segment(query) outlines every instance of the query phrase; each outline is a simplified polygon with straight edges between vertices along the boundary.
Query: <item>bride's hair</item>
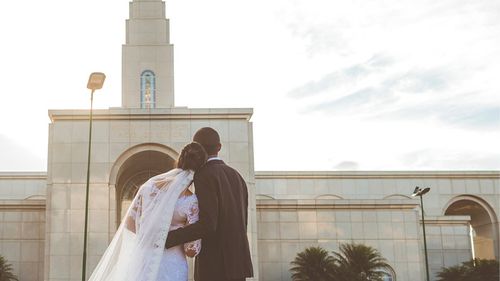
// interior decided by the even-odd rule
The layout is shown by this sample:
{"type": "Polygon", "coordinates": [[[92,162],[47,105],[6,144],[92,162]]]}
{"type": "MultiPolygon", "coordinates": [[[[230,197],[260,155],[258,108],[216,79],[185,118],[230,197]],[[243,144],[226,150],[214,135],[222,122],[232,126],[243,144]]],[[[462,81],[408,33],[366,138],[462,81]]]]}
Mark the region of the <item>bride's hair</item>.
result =
{"type": "Polygon", "coordinates": [[[191,170],[196,171],[207,162],[207,154],[205,150],[202,145],[196,142],[193,142],[188,144],[183,148],[179,157],[177,161],[177,168],[185,170],[191,170]]]}

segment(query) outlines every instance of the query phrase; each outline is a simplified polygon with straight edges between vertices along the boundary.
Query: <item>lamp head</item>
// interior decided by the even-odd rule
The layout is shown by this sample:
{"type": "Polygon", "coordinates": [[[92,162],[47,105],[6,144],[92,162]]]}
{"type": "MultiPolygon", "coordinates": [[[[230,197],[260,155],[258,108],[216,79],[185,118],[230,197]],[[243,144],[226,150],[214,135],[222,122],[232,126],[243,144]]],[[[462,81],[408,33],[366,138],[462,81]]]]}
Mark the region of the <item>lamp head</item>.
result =
{"type": "Polygon", "coordinates": [[[429,187],[422,189],[421,188],[417,186],[418,187],[415,187],[413,194],[410,196],[414,197],[417,196],[421,196],[429,192],[430,190],[430,188],[429,187]]]}
{"type": "Polygon", "coordinates": [[[104,81],[106,77],[104,73],[98,72],[94,72],[90,74],[87,86],[87,88],[94,91],[94,90],[101,89],[103,86],[104,81]]]}
{"type": "Polygon", "coordinates": [[[428,187],[426,188],[425,188],[421,191],[420,192],[421,195],[423,195],[429,192],[430,190],[430,188],[428,187]]]}
{"type": "Polygon", "coordinates": [[[416,186],[413,192],[412,196],[416,196],[416,195],[420,190],[421,189],[417,186],[416,186]]]}

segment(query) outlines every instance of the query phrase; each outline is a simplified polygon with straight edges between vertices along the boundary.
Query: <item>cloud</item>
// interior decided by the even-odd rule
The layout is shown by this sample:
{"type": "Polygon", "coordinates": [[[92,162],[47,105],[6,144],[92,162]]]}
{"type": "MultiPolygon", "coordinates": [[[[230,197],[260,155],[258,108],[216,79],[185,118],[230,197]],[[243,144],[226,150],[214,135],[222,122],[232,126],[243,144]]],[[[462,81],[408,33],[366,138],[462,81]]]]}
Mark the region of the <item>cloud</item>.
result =
{"type": "Polygon", "coordinates": [[[373,88],[365,88],[343,97],[329,102],[320,103],[312,106],[305,110],[309,112],[320,111],[325,112],[329,114],[344,114],[347,112],[354,112],[355,115],[360,110],[367,106],[373,106],[376,104],[380,104],[389,103],[393,102],[396,98],[390,91],[384,91],[379,89],[373,88]]]}
{"type": "Polygon", "coordinates": [[[487,129],[500,130],[500,104],[487,104],[475,102],[461,101],[459,98],[451,100],[447,99],[438,100],[430,102],[429,101],[416,104],[410,104],[392,111],[380,112],[370,118],[374,119],[385,120],[434,120],[443,124],[473,130],[480,130],[487,129]]]}
{"type": "Polygon", "coordinates": [[[342,170],[346,171],[348,170],[352,171],[354,170],[358,170],[359,166],[359,163],[352,161],[343,161],[339,163],[333,167],[337,170],[342,170]]]}
{"type": "MultiPolygon", "coordinates": [[[[350,113],[360,115],[376,116],[391,109],[392,105],[400,100],[404,104],[408,96],[419,95],[428,95],[427,100],[437,98],[448,87],[450,74],[444,69],[431,69],[427,70],[411,70],[401,74],[397,73],[390,76],[379,82],[374,82],[373,86],[357,89],[350,93],[341,97],[328,101],[315,102],[315,104],[306,106],[304,113],[320,111],[330,114],[343,114],[350,113]]],[[[348,78],[357,80],[361,84],[371,84],[369,83],[363,83],[362,79],[368,79],[367,76],[370,71],[360,65],[356,65],[342,71],[342,73],[354,73],[348,78]]],[[[329,83],[321,83],[320,86],[311,87],[308,83],[298,91],[294,91],[295,97],[299,92],[303,97],[310,96],[317,90],[329,83]]],[[[329,76],[327,76],[322,80],[327,80],[331,82],[334,80],[328,80],[329,76]]],[[[391,64],[387,62],[384,62],[384,67],[391,64]]]]}
{"type": "Polygon", "coordinates": [[[289,22],[288,27],[293,35],[302,39],[307,42],[307,51],[310,56],[313,56],[319,53],[327,52],[333,49],[339,52],[349,52],[348,40],[336,23],[317,23],[313,24],[307,23],[308,19],[299,19],[300,17],[290,23],[289,22]]]}
{"type": "MultiPolygon", "coordinates": [[[[311,104],[302,105],[302,113],[320,112],[330,115],[352,115],[362,119],[378,119],[383,121],[398,120],[425,120],[436,121],[445,125],[456,126],[468,129],[500,129],[500,103],[493,101],[488,102],[482,101],[480,93],[467,93],[457,94],[454,82],[458,80],[457,76],[452,70],[445,68],[433,68],[429,69],[415,69],[404,72],[387,75],[385,79],[371,87],[357,89],[346,95],[328,100],[328,95],[321,101],[315,101],[311,104]]],[[[313,84],[309,83],[293,91],[294,96],[303,99],[311,98],[320,90],[324,92],[330,91],[330,96],[336,96],[333,81],[348,83],[348,79],[356,80],[361,84],[366,84],[362,80],[367,79],[371,69],[373,63],[359,64],[342,70],[334,75],[328,75],[321,79],[321,83],[313,84]]],[[[384,67],[392,64],[384,61],[384,67]]]]}
{"type": "Polygon", "coordinates": [[[430,170],[483,170],[487,167],[492,170],[500,169],[500,153],[482,153],[471,151],[463,151],[439,149],[422,149],[413,151],[404,155],[400,159],[404,166],[411,168],[409,169],[430,170]]]}
{"type": "Polygon", "coordinates": [[[405,73],[397,75],[382,82],[382,87],[388,90],[406,93],[424,93],[430,91],[440,91],[445,90],[448,85],[448,81],[451,79],[451,75],[449,71],[444,69],[429,69],[425,70],[411,70],[405,73]]]}
{"type": "Polygon", "coordinates": [[[450,109],[445,113],[441,113],[440,119],[451,124],[458,124],[464,127],[471,128],[480,128],[493,129],[500,130],[500,106],[490,105],[464,105],[456,107],[450,109]]]}
{"type": "Polygon", "coordinates": [[[288,97],[295,98],[304,98],[323,93],[336,87],[343,86],[346,84],[351,85],[357,81],[366,77],[372,73],[378,72],[389,66],[393,63],[393,59],[387,56],[380,54],[376,54],[366,61],[362,63],[355,64],[337,71],[332,72],[325,75],[319,79],[314,81],[310,81],[292,90],[288,93],[288,97]]]}

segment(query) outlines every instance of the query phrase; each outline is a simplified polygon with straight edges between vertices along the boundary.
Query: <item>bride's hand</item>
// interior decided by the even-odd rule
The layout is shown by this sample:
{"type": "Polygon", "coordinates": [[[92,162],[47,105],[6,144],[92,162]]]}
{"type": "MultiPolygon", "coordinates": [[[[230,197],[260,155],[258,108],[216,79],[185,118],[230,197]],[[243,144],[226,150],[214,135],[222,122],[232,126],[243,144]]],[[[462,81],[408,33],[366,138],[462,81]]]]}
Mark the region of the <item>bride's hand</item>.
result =
{"type": "Polygon", "coordinates": [[[196,256],[196,251],[193,249],[186,249],[185,251],[185,255],[191,258],[192,258],[196,256]]]}

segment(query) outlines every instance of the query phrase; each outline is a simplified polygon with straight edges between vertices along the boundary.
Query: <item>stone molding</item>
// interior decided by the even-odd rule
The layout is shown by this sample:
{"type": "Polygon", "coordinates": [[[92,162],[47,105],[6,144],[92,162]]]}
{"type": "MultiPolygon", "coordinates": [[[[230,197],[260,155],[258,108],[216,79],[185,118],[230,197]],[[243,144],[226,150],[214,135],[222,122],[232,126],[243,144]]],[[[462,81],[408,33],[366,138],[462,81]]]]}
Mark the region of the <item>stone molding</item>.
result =
{"type": "MultiPolygon", "coordinates": [[[[425,224],[428,225],[458,225],[456,224],[463,225],[469,225],[469,224],[471,220],[471,216],[464,215],[454,216],[456,215],[450,216],[452,215],[449,216],[425,217],[425,224]]],[[[422,221],[419,217],[419,219],[421,225],[422,221]]]]}
{"type": "MultiPolygon", "coordinates": [[[[93,114],[93,119],[96,120],[206,120],[221,119],[219,120],[238,119],[249,121],[253,113],[253,109],[251,108],[208,109],[198,108],[197,109],[181,108],[167,108],[145,109],[139,109],[114,108],[110,109],[94,109],[93,114]]],[[[49,116],[52,122],[70,120],[88,120],[89,117],[88,110],[49,110],[49,116]]]]}
{"type": "Polygon", "coordinates": [[[47,178],[47,172],[0,172],[0,180],[25,180],[29,179],[31,180],[35,179],[40,180],[46,180],[47,178]]]}
{"type": "Polygon", "coordinates": [[[500,171],[255,171],[255,179],[395,179],[418,178],[437,178],[460,179],[500,179],[500,171]]]}
{"type": "Polygon", "coordinates": [[[0,210],[3,211],[21,211],[19,210],[26,211],[42,211],[46,209],[46,200],[42,200],[36,199],[38,200],[0,200],[0,210]]]}
{"type": "Polygon", "coordinates": [[[268,209],[283,210],[302,210],[304,209],[317,210],[382,210],[400,209],[412,210],[418,207],[420,205],[411,199],[405,200],[351,200],[329,199],[303,200],[299,199],[295,200],[287,199],[257,199],[257,209],[260,210],[268,209]]]}

